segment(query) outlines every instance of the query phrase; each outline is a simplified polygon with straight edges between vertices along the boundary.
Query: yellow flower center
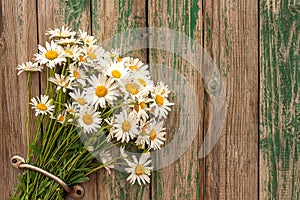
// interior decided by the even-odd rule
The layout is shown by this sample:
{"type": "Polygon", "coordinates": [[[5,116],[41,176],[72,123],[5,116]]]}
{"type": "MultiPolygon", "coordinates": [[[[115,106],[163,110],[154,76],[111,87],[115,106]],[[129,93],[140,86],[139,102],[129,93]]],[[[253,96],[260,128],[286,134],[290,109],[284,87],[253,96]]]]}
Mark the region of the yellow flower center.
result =
{"type": "Polygon", "coordinates": [[[157,134],[156,130],[152,129],[150,132],[150,137],[149,138],[150,140],[154,140],[157,136],[157,134]]]}
{"type": "Polygon", "coordinates": [[[124,132],[128,132],[131,128],[131,124],[127,121],[124,121],[122,124],[122,128],[124,132]]]}
{"type": "Polygon", "coordinates": [[[83,122],[87,125],[89,125],[93,123],[93,119],[92,115],[88,114],[84,114],[86,115],[83,115],[83,122]]]}
{"type": "Polygon", "coordinates": [[[104,97],[107,93],[107,88],[104,86],[97,86],[95,93],[98,97],[104,97]]]}
{"type": "Polygon", "coordinates": [[[137,105],[135,105],[134,108],[136,111],[137,113],[139,110],[139,106],[137,105]]]}
{"type": "Polygon", "coordinates": [[[53,60],[57,58],[58,57],[58,53],[57,52],[53,50],[50,50],[46,52],[45,57],[49,60],[53,60]]]}
{"type": "Polygon", "coordinates": [[[164,103],[164,98],[162,96],[158,95],[156,95],[156,99],[155,100],[157,104],[157,105],[161,107],[164,103]]]}
{"type": "Polygon", "coordinates": [[[87,52],[88,57],[93,60],[96,59],[96,55],[92,52],[87,52]]]}
{"type": "Polygon", "coordinates": [[[146,104],[144,101],[140,103],[140,106],[143,110],[145,108],[146,104]]]}
{"type": "Polygon", "coordinates": [[[73,71],[73,75],[76,79],[80,79],[81,77],[79,72],[75,70],[73,71]]]}
{"type": "Polygon", "coordinates": [[[136,85],[134,84],[130,84],[132,83],[128,84],[125,86],[125,87],[127,91],[131,94],[136,95],[138,93],[138,89],[136,85]]]}
{"type": "Polygon", "coordinates": [[[147,86],[145,85],[147,85],[145,80],[141,78],[139,78],[137,79],[139,83],[145,87],[147,86]]]}
{"type": "Polygon", "coordinates": [[[40,104],[37,104],[37,108],[42,111],[48,110],[47,109],[47,108],[46,104],[42,103],[38,103],[40,104]]]}
{"type": "Polygon", "coordinates": [[[79,97],[78,99],[77,97],[77,101],[81,106],[85,105],[86,102],[85,99],[79,97]]]}
{"type": "Polygon", "coordinates": [[[133,65],[132,65],[128,67],[132,70],[138,70],[137,66],[133,65]]]}
{"type": "Polygon", "coordinates": [[[59,122],[63,122],[65,118],[64,114],[63,116],[62,114],[58,119],[59,122]]]}
{"type": "Polygon", "coordinates": [[[139,165],[136,166],[135,170],[135,174],[138,175],[143,175],[145,171],[144,168],[144,166],[143,166],[139,164],[139,165]]]}
{"type": "Polygon", "coordinates": [[[122,60],[122,58],[118,57],[117,60],[119,62],[123,61],[122,60]]]}
{"type": "Polygon", "coordinates": [[[74,110],[70,108],[70,109],[67,110],[68,113],[74,114],[76,112],[74,110]]]}
{"type": "Polygon", "coordinates": [[[144,125],[141,130],[141,132],[142,130],[141,135],[144,136],[147,134],[146,128],[147,130],[147,125],[144,125]]]}
{"type": "Polygon", "coordinates": [[[67,54],[72,55],[73,55],[73,52],[71,50],[65,49],[67,50],[64,50],[67,54]]]}
{"type": "Polygon", "coordinates": [[[121,73],[117,70],[113,70],[111,73],[113,77],[118,78],[122,77],[121,76],[121,73]]]}
{"type": "Polygon", "coordinates": [[[86,58],[85,60],[84,56],[80,55],[79,58],[80,62],[86,62],[86,58]]]}

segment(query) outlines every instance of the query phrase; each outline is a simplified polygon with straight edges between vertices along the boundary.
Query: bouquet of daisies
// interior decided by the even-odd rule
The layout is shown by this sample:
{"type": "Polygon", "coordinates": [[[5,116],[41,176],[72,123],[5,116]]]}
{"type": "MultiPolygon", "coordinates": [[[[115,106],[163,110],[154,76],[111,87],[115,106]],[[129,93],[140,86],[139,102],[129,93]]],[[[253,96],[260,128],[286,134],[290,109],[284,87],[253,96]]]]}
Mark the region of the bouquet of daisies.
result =
{"type": "MultiPolygon", "coordinates": [[[[127,180],[131,183],[145,184],[150,182],[150,174],[152,169],[150,152],[161,148],[165,141],[165,120],[173,104],[168,99],[170,92],[169,87],[162,82],[153,83],[148,66],[142,63],[138,58],[122,57],[116,50],[108,51],[97,45],[94,37],[81,30],[75,32],[68,28],[63,28],[47,31],[50,41],[46,43],[46,47],[38,46],[39,51],[34,57],[33,62],[27,62],[18,66],[18,76],[27,71],[29,89],[31,83],[30,78],[33,72],[44,70],[47,78],[45,90],[41,96],[31,98],[29,90],[28,118],[31,111],[30,107],[34,110],[36,118],[36,131],[33,139],[28,146],[28,153],[25,162],[43,169],[65,181],[69,187],[89,180],[88,175],[104,167],[110,173],[111,168],[121,168],[129,174],[127,180]],[[118,153],[109,150],[117,147],[118,153]],[[130,156],[128,151],[138,153],[130,156]]],[[[16,188],[12,199],[64,199],[65,193],[58,183],[36,172],[29,170],[25,170],[20,177],[20,183],[16,188]]],[[[30,123],[27,119],[27,128],[30,123]]],[[[30,134],[27,130],[28,138],[30,134]]]]}

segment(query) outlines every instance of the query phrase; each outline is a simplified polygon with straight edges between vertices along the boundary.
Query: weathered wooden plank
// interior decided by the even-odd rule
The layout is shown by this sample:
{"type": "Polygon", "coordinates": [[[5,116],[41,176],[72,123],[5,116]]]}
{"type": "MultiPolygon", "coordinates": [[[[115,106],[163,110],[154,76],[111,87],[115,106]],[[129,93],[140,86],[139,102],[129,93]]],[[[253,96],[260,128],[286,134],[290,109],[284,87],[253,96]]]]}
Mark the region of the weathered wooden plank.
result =
{"type": "Polygon", "coordinates": [[[260,41],[261,57],[260,67],[261,77],[260,86],[261,90],[260,95],[260,168],[260,197],[263,199],[300,199],[300,173],[299,169],[300,165],[299,155],[300,151],[300,65],[299,61],[300,33],[300,24],[299,20],[300,14],[300,6],[299,1],[293,0],[280,0],[276,1],[270,0],[260,0],[260,41]]]}
{"type": "MultiPolygon", "coordinates": [[[[107,0],[103,1],[93,0],[92,9],[92,32],[99,41],[100,43],[110,38],[115,34],[135,28],[144,27],[146,26],[146,18],[145,1],[135,0],[117,0],[113,1],[107,0]]],[[[139,186],[138,184],[132,185],[126,181],[128,174],[116,171],[113,170],[111,175],[107,175],[106,172],[102,171],[97,174],[97,187],[98,199],[141,199],[145,200],[150,199],[150,185],[139,186]]],[[[143,50],[135,51],[128,54],[130,56],[139,58],[145,63],[147,62],[146,57],[146,49],[143,50]]],[[[120,47],[125,48],[120,40],[120,47]]],[[[115,46],[111,46],[106,50],[110,50],[115,46]]]]}
{"type": "MultiPolygon", "coordinates": [[[[77,0],[79,1],[67,0],[60,1],[58,0],[53,1],[38,1],[37,9],[38,13],[37,20],[38,18],[38,38],[39,44],[44,45],[48,38],[45,34],[49,29],[60,28],[63,26],[71,28],[74,30],[82,29],[83,30],[91,33],[90,6],[90,0],[77,0]]],[[[96,189],[97,183],[97,178],[96,174],[91,174],[89,182],[83,184],[86,191],[84,199],[97,199],[97,193],[96,189]]],[[[46,74],[42,72],[41,82],[42,94],[45,87],[46,83],[46,74]]]]}
{"type": "MultiPolygon", "coordinates": [[[[201,74],[186,60],[180,55],[175,54],[176,49],[171,49],[170,53],[156,49],[150,49],[149,61],[152,66],[152,71],[155,72],[157,77],[163,81],[172,79],[170,88],[177,88],[186,83],[178,81],[179,76],[169,71],[168,68],[175,70],[181,77],[185,77],[187,81],[193,87],[175,94],[173,99],[177,105],[172,108],[173,110],[168,119],[167,127],[168,137],[168,144],[178,133],[178,126],[185,124],[185,130],[188,126],[193,130],[199,130],[197,136],[193,140],[192,144],[188,147],[186,152],[175,162],[167,167],[154,172],[152,178],[152,199],[203,199],[204,179],[204,159],[200,160],[198,154],[200,146],[202,142],[202,136],[203,104],[202,99],[204,91],[201,80],[201,74]],[[192,99],[186,99],[187,94],[191,93],[194,88],[199,101],[197,103],[198,109],[192,103],[192,99]],[[190,112],[190,109],[196,109],[199,114],[199,118],[194,119],[190,112]],[[152,64],[160,64],[165,66],[160,69],[152,64]],[[186,102],[187,106],[183,106],[182,102],[186,102]],[[194,123],[191,121],[197,121],[199,126],[194,123]]],[[[150,0],[148,5],[149,23],[149,27],[158,27],[169,28],[191,37],[194,40],[201,46],[203,42],[202,39],[202,1],[194,0],[150,0]]],[[[165,38],[161,39],[165,41],[169,40],[171,46],[176,43],[177,38],[165,38]]],[[[155,45],[159,48],[161,40],[154,41],[150,39],[151,46],[155,45]]],[[[159,157],[156,163],[166,162],[167,157],[159,157]]],[[[177,148],[170,149],[170,154],[176,154],[177,148]]],[[[189,133],[187,132],[182,135],[187,137],[189,133]]],[[[178,147],[182,140],[177,140],[178,147]]],[[[201,57],[201,52],[196,56],[201,57]]],[[[161,33],[162,37],[166,32],[161,33]]],[[[191,52],[187,52],[188,56],[191,52]]]]}
{"type": "MultiPolygon", "coordinates": [[[[1,147],[0,158],[2,162],[0,170],[0,179],[2,183],[0,189],[1,199],[7,199],[12,195],[14,187],[18,184],[17,177],[20,173],[12,168],[9,161],[11,156],[15,154],[19,154],[25,157],[27,153],[27,132],[33,131],[35,129],[26,129],[27,97],[27,93],[28,89],[27,84],[27,77],[26,72],[17,77],[17,65],[25,62],[31,60],[36,49],[37,42],[36,38],[37,34],[36,19],[36,14],[32,9],[36,7],[36,0],[31,0],[17,1],[13,3],[8,0],[2,0],[0,3],[0,54],[1,58],[0,65],[0,85],[1,89],[0,100],[1,107],[0,116],[0,129],[1,147]]],[[[31,76],[32,80],[31,84],[39,86],[39,75],[36,73],[31,76]]],[[[39,87],[31,87],[31,95],[37,95],[39,87]]]]}
{"type": "Polygon", "coordinates": [[[227,112],[227,117],[224,130],[218,144],[206,159],[206,183],[205,193],[206,199],[258,199],[258,96],[258,8],[257,1],[253,0],[242,0],[238,1],[232,0],[206,0],[204,3],[204,26],[205,30],[204,37],[206,51],[209,53],[219,68],[222,75],[226,92],[227,112]]]}

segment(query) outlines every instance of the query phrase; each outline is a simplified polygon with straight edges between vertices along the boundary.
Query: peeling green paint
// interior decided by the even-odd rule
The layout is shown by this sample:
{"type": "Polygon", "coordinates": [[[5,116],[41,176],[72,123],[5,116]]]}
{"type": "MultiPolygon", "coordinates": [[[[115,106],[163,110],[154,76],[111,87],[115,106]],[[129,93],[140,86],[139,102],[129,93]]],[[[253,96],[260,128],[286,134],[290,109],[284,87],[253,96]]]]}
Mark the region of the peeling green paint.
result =
{"type": "Polygon", "coordinates": [[[261,106],[261,130],[260,150],[262,158],[268,163],[269,176],[267,181],[267,185],[260,185],[268,190],[268,199],[300,199],[300,183],[295,177],[299,176],[299,164],[300,143],[296,141],[300,134],[300,123],[297,119],[300,112],[300,89],[299,40],[300,27],[299,18],[299,2],[286,0],[276,1],[276,7],[274,7],[275,3],[273,0],[264,0],[260,2],[261,13],[261,40],[262,56],[261,71],[264,76],[262,77],[263,91],[261,106]],[[292,191],[288,193],[279,191],[287,191],[292,191]]]}
{"type": "Polygon", "coordinates": [[[60,12],[62,12],[64,16],[64,21],[67,25],[71,27],[75,30],[77,30],[80,28],[81,22],[81,18],[84,12],[85,12],[89,9],[90,5],[90,0],[62,0],[64,1],[59,1],[59,5],[61,9],[60,12]]]}

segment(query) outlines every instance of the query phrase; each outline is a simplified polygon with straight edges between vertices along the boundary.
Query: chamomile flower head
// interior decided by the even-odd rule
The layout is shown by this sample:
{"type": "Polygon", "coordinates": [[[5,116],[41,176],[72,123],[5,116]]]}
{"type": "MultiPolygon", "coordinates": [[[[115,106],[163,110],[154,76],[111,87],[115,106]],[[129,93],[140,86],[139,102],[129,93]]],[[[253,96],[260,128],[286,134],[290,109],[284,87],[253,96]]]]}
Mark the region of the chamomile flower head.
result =
{"type": "MultiPolygon", "coordinates": [[[[75,61],[79,61],[80,59],[79,57],[81,56],[83,51],[82,48],[77,45],[68,45],[64,47],[63,52],[64,56],[70,58],[75,61]]],[[[74,64],[73,62],[72,64],[74,64]]]]}
{"type": "Polygon", "coordinates": [[[62,46],[73,46],[77,44],[80,44],[79,40],[75,39],[77,38],[72,37],[70,38],[62,38],[58,40],[56,40],[56,43],[62,46]]]}
{"type": "Polygon", "coordinates": [[[150,178],[151,172],[153,169],[154,168],[150,166],[151,162],[150,153],[143,153],[139,159],[138,161],[135,155],[132,156],[133,161],[129,161],[127,158],[126,161],[129,167],[124,169],[129,173],[130,173],[129,177],[126,179],[132,184],[134,184],[137,180],[140,186],[142,182],[144,184],[146,184],[147,183],[145,182],[150,183],[150,178]]]}
{"type": "Polygon", "coordinates": [[[142,88],[134,79],[130,78],[125,78],[127,79],[122,79],[120,83],[120,85],[122,85],[121,89],[125,94],[124,99],[128,99],[128,96],[132,96],[130,97],[133,98],[138,95],[142,88]]]}
{"type": "Polygon", "coordinates": [[[30,61],[25,63],[24,63],[17,66],[17,70],[19,70],[18,74],[16,75],[20,75],[20,74],[25,71],[26,72],[34,72],[41,71],[42,69],[42,67],[37,64],[39,63],[33,63],[30,61]]]}
{"type": "Polygon", "coordinates": [[[51,38],[55,39],[68,38],[72,37],[76,35],[76,32],[72,31],[70,28],[62,26],[62,28],[61,29],[57,28],[56,29],[47,31],[46,35],[50,35],[50,37],[48,38],[53,39],[51,38]]]}
{"type": "Polygon", "coordinates": [[[46,64],[46,66],[52,69],[53,68],[57,65],[59,65],[65,62],[66,62],[66,58],[65,58],[63,53],[63,48],[55,43],[54,41],[51,41],[51,43],[46,42],[46,48],[40,45],[38,46],[39,52],[38,54],[35,54],[36,58],[35,59],[38,63],[42,64],[46,64]]]}
{"type": "Polygon", "coordinates": [[[55,73],[55,77],[51,77],[50,76],[49,81],[52,82],[57,85],[57,86],[56,90],[60,90],[62,88],[64,93],[68,89],[72,89],[72,79],[68,76],[63,76],[65,75],[55,73]]]}
{"type": "Polygon", "coordinates": [[[139,146],[144,149],[146,144],[148,145],[150,142],[149,135],[147,134],[148,130],[147,132],[147,127],[148,127],[150,122],[148,121],[146,122],[141,122],[141,126],[140,124],[141,130],[140,129],[139,134],[135,142],[135,144],[139,146]]]}
{"type": "Polygon", "coordinates": [[[171,111],[170,105],[171,106],[175,104],[170,102],[169,101],[169,100],[160,93],[152,93],[152,95],[151,95],[153,99],[152,103],[150,104],[150,108],[152,108],[155,115],[156,116],[159,118],[165,118],[166,120],[169,111],[171,111]]]}
{"type": "Polygon", "coordinates": [[[150,100],[147,95],[138,95],[133,98],[129,99],[128,100],[128,106],[131,107],[133,112],[137,117],[139,121],[143,121],[145,122],[148,118],[149,120],[149,116],[147,112],[148,112],[151,110],[149,106],[147,105],[151,102],[151,98],[150,100]]]}
{"type": "Polygon", "coordinates": [[[99,104],[101,108],[104,108],[108,105],[106,104],[113,105],[115,100],[116,100],[119,95],[118,84],[115,83],[113,79],[103,75],[99,74],[97,78],[95,75],[90,76],[87,80],[91,85],[91,87],[87,88],[86,93],[90,104],[96,106],[94,107],[98,107],[99,104]]]}
{"type": "Polygon", "coordinates": [[[133,73],[133,78],[135,79],[137,83],[143,87],[147,87],[148,88],[153,86],[154,84],[152,80],[151,81],[151,76],[145,71],[135,71],[131,72],[133,73]]]}
{"type": "Polygon", "coordinates": [[[97,48],[100,46],[95,45],[92,45],[88,46],[83,46],[83,52],[84,56],[83,56],[87,63],[88,60],[88,62],[92,62],[97,60],[97,48]]]}
{"type": "Polygon", "coordinates": [[[161,81],[154,87],[153,88],[153,93],[160,94],[162,96],[167,98],[171,91],[166,84],[161,81]]]}
{"type": "Polygon", "coordinates": [[[121,113],[116,115],[115,117],[113,126],[110,131],[111,131],[112,135],[119,141],[128,143],[130,139],[132,139],[136,137],[139,133],[137,123],[138,122],[136,117],[134,114],[130,113],[128,113],[124,108],[121,113]]]}
{"type": "Polygon", "coordinates": [[[119,57],[121,53],[119,49],[111,49],[110,53],[109,51],[109,56],[114,60],[118,61],[120,57],[119,57]]]}
{"type": "Polygon", "coordinates": [[[165,140],[166,140],[164,136],[165,136],[166,132],[165,133],[165,128],[163,127],[164,123],[163,121],[158,122],[154,120],[146,127],[147,134],[149,137],[150,144],[149,145],[149,150],[151,149],[155,150],[160,149],[162,145],[163,145],[165,140]]]}
{"type": "Polygon", "coordinates": [[[114,164],[111,163],[113,158],[112,157],[110,153],[108,152],[110,151],[103,150],[99,153],[99,157],[101,162],[104,166],[108,173],[109,174],[111,174],[111,170],[110,169],[114,168],[114,164]]]}
{"type": "Polygon", "coordinates": [[[78,121],[81,128],[87,133],[91,133],[98,130],[100,127],[101,120],[100,116],[100,112],[96,111],[96,110],[94,107],[90,106],[84,106],[86,107],[82,107],[77,115],[78,115],[78,121]]]}
{"type": "MultiPolygon", "coordinates": [[[[51,116],[51,118],[56,120],[58,122],[62,124],[64,124],[65,120],[66,122],[67,117],[67,113],[68,112],[64,111],[57,116],[58,117],[51,116]]],[[[68,122],[69,123],[73,121],[73,119],[68,119],[67,123],[68,122]]]]}
{"type": "Polygon", "coordinates": [[[123,59],[125,62],[125,66],[129,68],[132,71],[143,71],[147,73],[147,72],[149,73],[147,69],[148,69],[148,65],[144,65],[144,63],[137,58],[135,58],[127,57],[123,59]]]}
{"type": "Polygon", "coordinates": [[[87,32],[80,30],[79,31],[79,36],[80,40],[82,40],[84,45],[89,46],[94,45],[97,41],[94,36],[89,35],[87,32]]]}
{"type": "Polygon", "coordinates": [[[69,69],[70,77],[73,81],[74,80],[79,83],[83,86],[85,86],[86,82],[85,82],[87,77],[84,70],[79,67],[76,63],[72,63],[71,65],[70,63],[69,69]]]}
{"type": "Polygon", "coordinates": [[[69,103],[65,103],[64,106],[65,104],[66,111],[68,114],[75,115],[77,109],[74,104],[73,102],[73,104],[69,103]]]}
{"type": "Polygon", "coordinates": [[[129,77],[129,72],[127,68],[125,68],[124,64],[121,62],[114,62],[114,63],[110,65],[107,69],[105,73],[106,75],[113,78],[113,79],[118,81],[124,78],[129,78],[128,75],[129,77]]]}
{"type": "Polygon", "coordinates": [[[39,115],[40,114],[45,115],[50,114],[51,116],[54,109],[54,107],[56,106],[52,105],[51,100],[49,100],[49,96],[45,95],[41,95],[40,97],[32,98],[31,101],[30,105],[32,105],[32,109],[35,109],[35,116],[39,115]]]}
{"type": "Polygon", "coordinates": [[[73,91],[69,93],[70,97],[74,100],[73,105],[78,107],[80,108],[87,105],[87,102],[86,97],[87,99],[85,92],[77,88],[78,89],[73,89],[73,91]]]}

